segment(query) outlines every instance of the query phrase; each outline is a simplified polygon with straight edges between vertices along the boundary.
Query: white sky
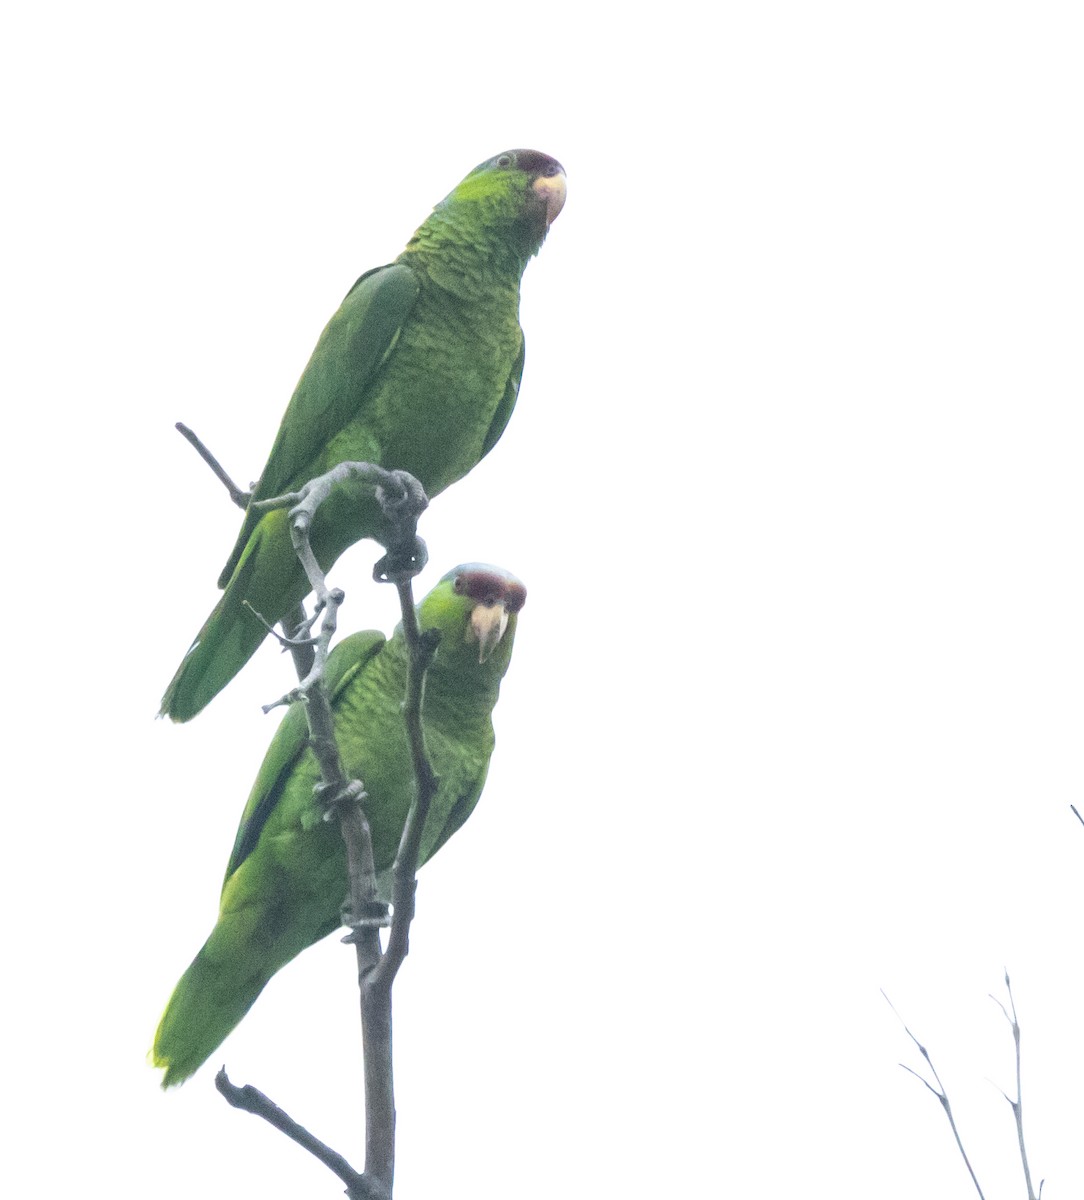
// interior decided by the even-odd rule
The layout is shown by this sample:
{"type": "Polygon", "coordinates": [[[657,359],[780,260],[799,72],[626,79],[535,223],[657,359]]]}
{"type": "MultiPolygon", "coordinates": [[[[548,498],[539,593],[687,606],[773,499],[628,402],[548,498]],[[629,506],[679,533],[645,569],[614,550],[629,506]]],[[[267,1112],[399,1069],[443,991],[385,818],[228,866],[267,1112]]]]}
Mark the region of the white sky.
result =
{"type": "MultiPolygon", "coordinates": [[[[431,206],[479,161],[509,146],[535,146],[565,163],[570,198],[523,287],[528,359],[519,408],[498,450],[426,515],[432,581],[457,561],[488,559],[520,574],[531,592],[497,719],[499,748],[479,812],[422,877],[412,953],[397,987],[399,1200],[435,1196],[964,1198],[972,1193],[937,1103],[896,1064],[921,1065],[878,990],[883,986],[936,1057],[989,1200],[1023,1196],[1009,1109],[990,1082],[1012,1089],[1010,1033],[988,996],[1009,966],[1023,1025],[1032,1168],[1052,1200],[1084,1188],[1080,920],[1084,833],[1068,806],[1084,802],[1081,326],[1084,251],[1080,8],[1070,3],[776,3],[522,6],[465,2],[452,5],[26,5],[0,29],[0,87],[8,120],[3,254],[9,558],[8,809],[5,1093],[16,1114],[6,1169],[34,1196],[104,1188],[113,1197],[337,1196],[340,1185],[296,1147],[218,1099],[209,1069],[167,1096],[143,1058],[170,988],[209,930],[238,815],[273,725],[257,707],[287,687],[290,667],[268,647],[207,714],[183,729],[153,720],[160,693],[208,609],[239,519],[172,425],[193,425],[240,480],[255,477],[318,332],[358,273],[393,257],[431,206]]],[[[330,939],[280,974],[220,1053],[236,1082],[252,1082],[361,1165],[353,954],[330,939]]],[[[392,626],[393,598],[365,582],[376,551],[364,543],[341,563],[345,627],[392,626]]]]}

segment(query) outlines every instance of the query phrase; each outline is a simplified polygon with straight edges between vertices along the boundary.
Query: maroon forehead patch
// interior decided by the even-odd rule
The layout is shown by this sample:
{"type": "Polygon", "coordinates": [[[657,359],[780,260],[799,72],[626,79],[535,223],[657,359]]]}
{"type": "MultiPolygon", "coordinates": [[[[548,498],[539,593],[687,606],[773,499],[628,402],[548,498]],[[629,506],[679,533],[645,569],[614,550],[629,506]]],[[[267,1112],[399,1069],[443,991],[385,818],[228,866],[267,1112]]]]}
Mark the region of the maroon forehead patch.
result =
{"type": "Polygon", "coordinates": [[[516,613],[523,607],[526,599],[526,589],[522,583],[510,576],[500,574],[491,570],[475,568],[459,572],[455,577],[453,586],[456,593],[466,595],[476,602],[488,605],[502,603],[509,612],[516,613]]]}
{"type": "Polygon", "coordinates": [[[518,149],[512,152],[515,156],[517,168],[525,173],[548,177],[564,172],[560,162],[545,154],[531,149],[518,149]]]}

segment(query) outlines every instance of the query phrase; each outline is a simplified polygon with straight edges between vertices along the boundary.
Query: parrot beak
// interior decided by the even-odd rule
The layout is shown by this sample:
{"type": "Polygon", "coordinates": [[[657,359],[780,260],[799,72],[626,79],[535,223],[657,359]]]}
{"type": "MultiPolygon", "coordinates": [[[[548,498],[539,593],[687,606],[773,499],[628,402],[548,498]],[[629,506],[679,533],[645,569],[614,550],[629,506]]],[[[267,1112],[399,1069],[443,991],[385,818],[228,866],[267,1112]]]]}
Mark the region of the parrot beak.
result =
{"type": "Polygon", "coordinates": [[[479,644],[479,663],[484,663],[503,637],[508,624],[509,614],[503,603],[490,604],[477,604],[472,611],[470,618],[470,627],[479,644]]]}
{"type": "Polygon", "coordinates": [[[563,171],[558,171],[555,175],[541,176],[532,184],[533,191],[544,200],[546,207],[546,223],[548,228],[560,213],[564,205],[567,191],[566,177],[563,171]]]}

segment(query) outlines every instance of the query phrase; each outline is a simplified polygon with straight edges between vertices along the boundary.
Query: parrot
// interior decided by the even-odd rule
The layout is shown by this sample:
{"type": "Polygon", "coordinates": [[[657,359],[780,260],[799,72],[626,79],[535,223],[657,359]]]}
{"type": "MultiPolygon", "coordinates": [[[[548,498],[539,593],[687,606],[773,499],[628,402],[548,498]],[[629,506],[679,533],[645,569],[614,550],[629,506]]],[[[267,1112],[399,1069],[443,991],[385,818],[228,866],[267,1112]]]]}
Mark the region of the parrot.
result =
{"type": "MultiPolygon", "coordinates": [[[[293,491],[344,461],[363,461],[413,474],[431,498],[468,473],[499,441],[515,405],[524,366],[524,340],[518,317],[521,276],[565,203],[565,171],[557,160],[532,149],[506,151],[479,165],[433,210],[395,261],[360,276],[321,335],[287,407],[266,464],[252,492],[236,543],[217,583],[225,591],[191,645],[163,696],[160,714],[182,723],[194,717],[232,680],[258,648],[270,626],[284,618],[311,588],[292,548],[287,509],[259,512],[253,503],[293,491]]],[[[310,531],[311,548],[324,572],[350,546],[362,538],[387,535],[388,525],[372,492],[359,484],[338,488],[319,510],[310,531]]]]}
{"type": "MultiPolygon", "coordinates": [[[[341,908],[348,892],[345,846],[337,821],[324,820],[313,791],[321,775],[308,741],[304,702],[294,701],[275,732],[244,809],[225,876],[217,924],[175,988],[156,1032],[151,1062],[164,1070],[162,1087],[179,1084],[195,1072],[242,1019],[274,972],[342,924],[341,908]]],[[[448,572],[416,608],[420,630],[439,630],[437,650],[425,678],[422,716],[428,753],[439,782],[422,834],[419,865],[436,853],[470,816],[480,797],[494,745],[492,713],[511,655],[518,615],[527,597],[523,583],[505,570],[484,564],[464,564],[448,572]]],[[[391,872],[415,787],[402,710],[409,655],[400,623],[389,641],[376,631],[358,632],[340,642],[328,657],[325,677],[346,777],[362,780],[380,896],[390,900],[391,872]]]]}

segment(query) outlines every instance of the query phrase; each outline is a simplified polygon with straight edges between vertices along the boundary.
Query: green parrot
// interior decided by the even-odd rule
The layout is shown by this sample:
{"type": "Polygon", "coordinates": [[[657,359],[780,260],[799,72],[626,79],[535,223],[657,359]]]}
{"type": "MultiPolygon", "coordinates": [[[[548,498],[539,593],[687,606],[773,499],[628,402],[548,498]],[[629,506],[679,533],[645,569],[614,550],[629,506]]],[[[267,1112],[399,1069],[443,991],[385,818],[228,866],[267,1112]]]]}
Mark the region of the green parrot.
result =
{"type": "MultiPolygon", "coordinates": [[[[291,399],[252,499],[261,500],[295,490],[343,461],[364,461],[414,474],[431,498],[469,472],[501,437],[514,407],[524,364],[524,340],[518,317],[521,274],[563,206],[566,190],[564,170],[556,160],[534,150],[506,151],[475,168],[433,211],[394,263],[362,274],[324,330],[291,399]]],[[[239,672],[267,634],[253,609],[274,625],[311,590],[291,545],[286,509],[260,514],[250,503],[235,545],[218,581],[224,593],[192,644],[163,697],[161,714],[183,722],[198,714],[239,672]]],[[[310,531],[311,546],[324,571],[358,539],[386,534],[386,522],[372,494],[360,485],[341,487],[320,509],[310,531]]]]}
{"type": "MultiPolygon", "coordinates": [[[[246,1013],[272,975],[304,949],[339,927],[348,887],[344,844],[337,822],[324,821],[313,791],[321,776],[307,741],[307,722],[302,702],[291,706],[275,733],[246,805],[226,872],[217,924],[175,989],[157,1030],[151,1059],[164,1070],[163,1087],[184,1082],[216,1049],[246,1013]]],[[[511,574],[488,565],[466,564],[448,573],[417,607],[419,626],[441,631],[438,647],[425,681],[423,717],[427,747],[439,784],[421,837],[420,864],[435,854],[469,817],[480,796],[494,744],[491,716],[511,655],[517,616],[526,599],[526,588],[511,574]]],[[[378,880],[383,898],[390,899],[390,874],[414,791],[414,776],[402,714],[408,651],[401,625],[388,642],[376,631],[360,632],[342,641],[328,658],[326,678],[345,774],[363,782],[378,880]]]]}

